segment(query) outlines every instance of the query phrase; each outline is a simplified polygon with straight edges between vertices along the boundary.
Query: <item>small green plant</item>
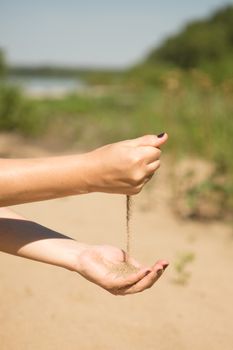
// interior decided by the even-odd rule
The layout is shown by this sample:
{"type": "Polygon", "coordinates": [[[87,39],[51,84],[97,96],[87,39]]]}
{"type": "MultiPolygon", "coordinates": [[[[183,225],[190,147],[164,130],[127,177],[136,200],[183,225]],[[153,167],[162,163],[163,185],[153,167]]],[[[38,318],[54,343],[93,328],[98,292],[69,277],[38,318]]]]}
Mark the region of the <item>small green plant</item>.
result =
{"type": "Polygon", "coordinates": [[[233,219],[233,185],[231,180],[225,174],[223,170],[219,173],[216,168],[215,171],[206,179],[200,183],[193,186],[186,191],[185,196],[189,207],[190,213],[190,217],[203,220],[218,219],[233,219]]]}
{"type": "Polygon", "coordinates": [[[187,270],[187,266],[191,264],[190,263],[194,261],[195,257],[195,256],[193,252],[184,252],[186,253],[181,253],[178,255],[174,266],[175,270],[175,277],[173,278],[173,282],[180,285],[186,285],[188,282],[191,276],[191,273],[187,270]]]}

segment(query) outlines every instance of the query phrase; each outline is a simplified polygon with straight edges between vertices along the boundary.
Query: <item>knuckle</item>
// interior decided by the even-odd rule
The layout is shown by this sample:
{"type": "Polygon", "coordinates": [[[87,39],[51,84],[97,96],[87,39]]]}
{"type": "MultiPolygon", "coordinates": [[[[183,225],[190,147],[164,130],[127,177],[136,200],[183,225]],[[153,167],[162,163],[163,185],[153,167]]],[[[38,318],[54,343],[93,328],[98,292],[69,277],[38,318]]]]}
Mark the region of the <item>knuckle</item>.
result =
{"type": "Polygon", "coordinates": [[[153,167],[153,171],[155,171],[159,168],[161,164],[160,160],[157,160],[154,165],[153,167]]]}
{"type": "Polygon", "coordinates": [[[161,156],[162,152],[161,150],[157,148],[156,150],[156,154],[158,158],[161,156]]]}
{"type": "Polygon", "coordinates": [[[144,136],[144,139],[147,144],[148,142],[148,145],[153,145],[156,141],[157,139],[155,135],[148,134],[144,136]]]}
{"type": "Polygon", "coordinates": [[[134,173],[132,177],[131,184],[132,182],[132,185],[137,187],[138,186],[142,183],[143,179],[144,176],[140,173],[138,172],[136,173],[134,173]]]}
{"type": "Polygon", "coordinates": [[[137,194],[141,192],[143,186],[141,185],[139,186],[135,186],[132,190],[132,194],[137,194]]]}
{"type": "Polygon", "coordinates": [[[142,164],[144,160],[145,156],[145,151],[143,147],[133,148],[129,154],[129,159],[130,165],[138,166],[142,164]]]}
{"type": "Polygon", "coordinates": [[[140,152],[133,152],[135,153],[131,154],[130,159],[130,164],[133,165],[137,165],[141,163],[142,159],[142,156],[138,153],[140,152]]]}

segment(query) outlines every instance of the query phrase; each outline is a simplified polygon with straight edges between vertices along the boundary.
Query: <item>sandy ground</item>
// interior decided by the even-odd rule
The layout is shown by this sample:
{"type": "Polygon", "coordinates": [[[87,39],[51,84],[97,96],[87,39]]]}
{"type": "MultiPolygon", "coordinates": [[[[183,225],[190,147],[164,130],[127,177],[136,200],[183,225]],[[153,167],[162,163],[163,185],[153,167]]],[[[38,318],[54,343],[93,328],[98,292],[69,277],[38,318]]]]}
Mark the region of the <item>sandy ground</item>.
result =
{"type": "MultiPolygon", "coordinates": [[[[166,167],[161,167],[160,172],[153,181],[150,187],[134,198],[132,225],[133,237],[133,254],[139,260],[150,265],[159,258],[167,258],[171,264],[162,278],[153,288],[140,294],[124,297],[113,296],[74,273],[51,266],[0,253],[0,350],[6,350],[72,350],[76,349],[87,350],[107,349],[116,350],[144,349],[149,350],[231,350],[233,345],[233,308],[232,304],[233,288],[233,254],[233,235],[231,227],[218,223],[209,224],[180,221],[173,214],[168,204],[170,197],[166,175],[166,167]]],[[[13,208],[25,216],[82,241],[99,244],[104,243],[125,247],[125,197],[117,195],[93,194],[17,206],[13,208]]]]}

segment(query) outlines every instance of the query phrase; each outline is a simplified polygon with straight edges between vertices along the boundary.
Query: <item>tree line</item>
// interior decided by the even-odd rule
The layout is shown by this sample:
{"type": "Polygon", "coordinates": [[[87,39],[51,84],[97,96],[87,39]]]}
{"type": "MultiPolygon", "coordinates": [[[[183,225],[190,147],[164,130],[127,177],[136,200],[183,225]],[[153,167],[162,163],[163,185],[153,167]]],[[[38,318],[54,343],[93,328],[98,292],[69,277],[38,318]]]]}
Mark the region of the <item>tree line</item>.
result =
{"type": "Polygon", "coordinates": [[[165,63],[172,64],[185,69],[200,67],[202,64],[215,63],[224,60],[233,62],[233,5],[229,5],[217,11],[207,19],[190,22],[181,32],[168,38],[157,48],[152,51],[147,58],[147,62],[151,64],[160,62],[165,63]]]}

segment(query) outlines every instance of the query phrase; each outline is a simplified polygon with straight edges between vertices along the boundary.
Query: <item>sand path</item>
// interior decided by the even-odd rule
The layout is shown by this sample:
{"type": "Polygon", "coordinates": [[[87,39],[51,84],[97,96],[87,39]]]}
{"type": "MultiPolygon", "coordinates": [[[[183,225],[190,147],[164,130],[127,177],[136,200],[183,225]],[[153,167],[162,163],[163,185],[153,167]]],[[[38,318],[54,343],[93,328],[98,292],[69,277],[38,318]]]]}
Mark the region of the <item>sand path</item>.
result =
{"type": "MultiPolygon", "coordinates": [[[[150,350],[228,350],[232,349],[233,339],[232,325],[233,313],[232,301],[233,291],[232,273],[233,267],[233,237],[231,228],[218,223],[208,224],[188,222],[181,222],[174,217],[167,204],[168,196],[162,170],[149,191],[145,190],[134,199],[134,206],[132,228],[134,233],[132,249],[136,258],[141,261],[150,264],[159,258],[166,258],[172,263],[157,285],[141,294],[124,297],[115,297],[85,280],[77,274],[51,266],[18,258],[5,254],[0,254],[0,296],[1,300],[0,321],[0,350],[73,350],[77,349],[88,350],[106,349],[117,350],[143,349],[150,350]],[[186,257],[193,257],[192,261],[185,267],[186,257]],[[182,272],[178,273],[175,267],[179,262],[182,272]],[[186,278],[185,271],[191,274],[186,278]]],[[[99,244],[104,243],[125,247],[125,197],[116,195],[93,194],[89,195],[17,206],[13,208],[25,216],[82,241],[99,244]]]]}

